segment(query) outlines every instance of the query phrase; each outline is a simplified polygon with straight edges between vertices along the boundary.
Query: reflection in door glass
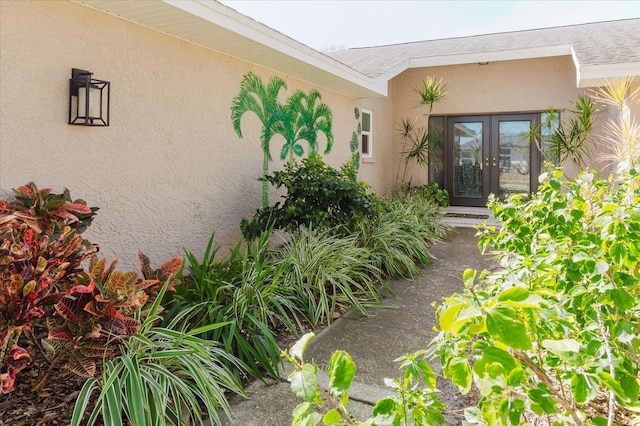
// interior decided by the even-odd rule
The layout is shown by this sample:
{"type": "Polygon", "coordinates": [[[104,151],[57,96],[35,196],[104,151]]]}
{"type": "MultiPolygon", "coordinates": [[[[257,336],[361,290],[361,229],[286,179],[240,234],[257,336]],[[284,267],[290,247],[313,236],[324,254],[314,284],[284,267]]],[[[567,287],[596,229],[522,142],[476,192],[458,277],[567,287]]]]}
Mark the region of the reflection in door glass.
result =
{"type": "Polygon", "coordinates": [[[482,148],[483,122],[460,122],[454,124],[453,132],[454,146],[454,184],[453,188],[454,196],[469,197],[482,197],[482,148]]]}
{"type": "Polygon", "coordinates": [[[530,179],[530,135],[531,121],[500,121],[499,126],[499,195],[502,199],[507,195],[518,193],[529,193],[530,179]]]}
{"type": "Polygon", "coordinates": [[[429,145],[429,153],[428,157],[429,165],[429,183],[437,183],[440,188],[444,188],[445,182],[445,135],[444,130],[445,122],[444,117],[440,116],[436,117],[429,117],[428,125],[429,145]]]}

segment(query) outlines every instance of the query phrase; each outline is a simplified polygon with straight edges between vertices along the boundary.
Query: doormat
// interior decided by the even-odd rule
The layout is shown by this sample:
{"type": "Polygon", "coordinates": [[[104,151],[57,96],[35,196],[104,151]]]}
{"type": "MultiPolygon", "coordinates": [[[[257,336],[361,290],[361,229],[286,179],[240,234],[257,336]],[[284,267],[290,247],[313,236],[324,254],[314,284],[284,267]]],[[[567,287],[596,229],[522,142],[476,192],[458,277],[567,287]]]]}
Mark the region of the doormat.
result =
{"type": "Polygon", "coordinates": [[[458,218],[479,219],[488,219],[490,215],[481,214],[477,214],[459,213],[449,212],[451,213],[447,213],[443,216],[448,217],[458,218]]]}

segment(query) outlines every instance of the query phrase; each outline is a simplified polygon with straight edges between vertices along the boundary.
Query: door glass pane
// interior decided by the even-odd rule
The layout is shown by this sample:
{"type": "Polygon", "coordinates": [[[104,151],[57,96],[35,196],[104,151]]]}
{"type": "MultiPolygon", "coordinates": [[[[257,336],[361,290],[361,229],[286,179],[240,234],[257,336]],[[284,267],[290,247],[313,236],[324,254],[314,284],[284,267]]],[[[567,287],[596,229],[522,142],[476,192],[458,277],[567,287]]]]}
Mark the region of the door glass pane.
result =
{"type": "Polygon", "coordinates": [[[429,117],[428,125],[429,145],[429,154],[428,158],[429,164],[429,183],[437,183],[440,188],[444,188],[445,182],[445,172],[444,168],[445,156],[445,135],[444,128],[445,122],[444,117],[440,116],[441,117],[429,117]]]}
{"type": "Polygon", "coordinates": [[[459,197],[482,197],[482,148],[483,122],[459,122],[454,124],[453,131],[454,153],[454,164],[453,195],[459,197]]]}
{"type": "Polygon", "coordinates": [[[540,129],[540,137],[542,142],[540,147],[542,155],[543,163],[542,167],[543,171],[549,171],[556,167],[561,165],[560,156],[557,147],[552,142],[553,136],[559,128],[560,120],[560,112],[543,112],[540,116],[540,120],[541,124],[540,129]]]}
{"type": "Polygon", "coordinates": [[[530,136],[531,121],[501,121],[499,124],[499,196],[502,198],[507,195],[518,193],[529,193],[530,181],[530,136]]]}

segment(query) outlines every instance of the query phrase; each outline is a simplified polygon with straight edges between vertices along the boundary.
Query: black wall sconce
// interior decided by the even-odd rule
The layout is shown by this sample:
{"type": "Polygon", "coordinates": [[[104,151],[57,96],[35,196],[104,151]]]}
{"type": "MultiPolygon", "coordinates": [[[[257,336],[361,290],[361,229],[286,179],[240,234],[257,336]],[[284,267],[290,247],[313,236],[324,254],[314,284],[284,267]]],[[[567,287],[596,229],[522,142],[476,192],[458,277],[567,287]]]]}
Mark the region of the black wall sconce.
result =
{"type": "Polygon", "coordinates": [[[109,126],[110,83],[110,82],[91,78],[93,73],[84,70],[73,68],[70,82],[69,105],[69,124],[74,125],[97,126],[109,126]]]}

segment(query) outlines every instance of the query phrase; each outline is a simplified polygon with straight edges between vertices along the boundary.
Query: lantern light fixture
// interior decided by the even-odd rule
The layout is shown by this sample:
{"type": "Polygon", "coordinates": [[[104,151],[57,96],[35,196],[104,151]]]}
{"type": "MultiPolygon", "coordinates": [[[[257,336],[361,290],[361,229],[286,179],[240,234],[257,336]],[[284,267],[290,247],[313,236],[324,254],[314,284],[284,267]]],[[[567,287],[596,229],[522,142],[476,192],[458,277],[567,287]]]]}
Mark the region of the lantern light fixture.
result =
{"type": "Polygon", "coordinates": [[[72,75],[70,81],[69,104],[69,124],[74,125],[97,126],[109,126],[110,82],[92,78],[93,73],[72,67],[72,75]]]}

